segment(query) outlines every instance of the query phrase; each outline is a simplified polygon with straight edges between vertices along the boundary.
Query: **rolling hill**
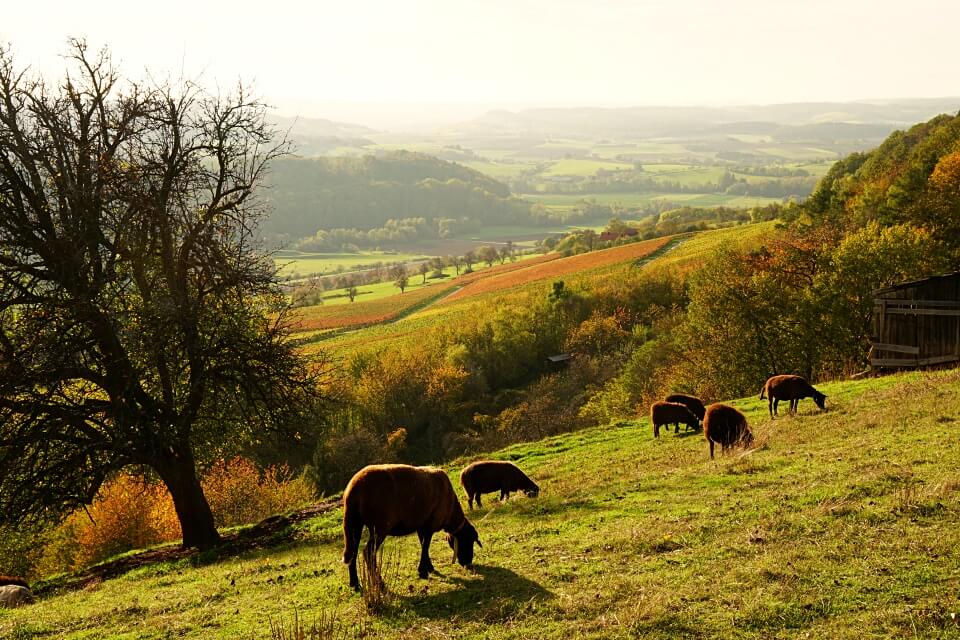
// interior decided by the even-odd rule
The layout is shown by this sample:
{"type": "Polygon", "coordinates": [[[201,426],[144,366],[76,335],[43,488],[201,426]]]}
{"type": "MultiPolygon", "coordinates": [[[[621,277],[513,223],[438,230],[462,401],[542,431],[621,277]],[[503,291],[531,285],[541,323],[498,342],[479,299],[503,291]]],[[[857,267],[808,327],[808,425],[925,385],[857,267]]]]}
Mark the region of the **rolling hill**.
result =
{"type": "MultiPolygon", "coordinates": [[[[825,384],[829,409],[822,414],[804,402],[798,415],[768,420],[765,403],[753,398],[733,402],[746,413],[757,435],[757,448],[710,460],[702,436],[665,435],[654,441],[645,418],[510,447],[490,456],[515,461],[543,488],[539,499],[516,497],[469,513],[483,540],[473,572],[442,561],[449,555],[437,538],[432,553],[440,573],[423,582],[414,576],[418,549],[415,538],[389,539],[384,552],[385,577],[394,597],[378,615],[366,614],[361,599],[348,590],[341,561],[340,511],[335,508],[297,525],[280,538],[283,542],[235,555],[208,553],[146,566],[77,591],[48,592],[36,606],[0,611],[0,636],[14,638],[166,637],[205,638],[265,637],[652,638],[956,637],[960,564],[955,551],[960,540],[960,450],[951,446],[960,409],[960,372],[948,371],[825,384]],[[315,622],[325,632],[292,636],[295,617],[303,627],[315,622]]],[[[469,459],[461,459],[449,466],[452,478],[469,459]]]]}

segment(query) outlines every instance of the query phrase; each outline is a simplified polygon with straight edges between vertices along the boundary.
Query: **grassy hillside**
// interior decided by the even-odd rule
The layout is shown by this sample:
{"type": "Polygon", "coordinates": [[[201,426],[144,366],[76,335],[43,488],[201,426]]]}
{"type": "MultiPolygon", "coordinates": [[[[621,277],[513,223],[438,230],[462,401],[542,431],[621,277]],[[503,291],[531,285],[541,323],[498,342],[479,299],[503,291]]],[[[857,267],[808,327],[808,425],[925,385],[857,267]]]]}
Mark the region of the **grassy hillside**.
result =
{"type": "MultiPolygon", "coordinates": [[[[758,436],[759,448],[710,461],[701,435],[666,435],[654,441],[646,418],[504,449],[492,456],[517,461],[543,488],[539,499],[514,498],[502,505],[490,498],[486,507],[471,514],[484,544],[473,573],[449,564],[448,548],[437,539],[432,553],[440,574],[422,582],[415,577],[417,544],[414,538],[390,539],[385,547],[386,577],[396,597],[377,617],[365,614],[359,597],[346,590],[346,571],[340,563],[340,513],[336,509],[300,526],[295,542],[230,558],[207,557],[151,566],[76,592],[53,595],[29,608],[0,612],[0,637],[247,638],[269,637],[269,622],[291,624],[295,610],[306,621],[332,615],[341,625],[362,624],[367,637],[483,637],[487,638],[662,637],[764,638],[769,637],[957,637],[952,614],[958,611],[960,520],[960,449],[952,445],[960,408],[960,371],[825,384],[829,411],[820,414],[805,400],[798,416],[767,420],[765,404],[751,397],[734,403],[746,412],[758,436]]],[[[464,459],[449,469],[454,478],[464,459]]]]}

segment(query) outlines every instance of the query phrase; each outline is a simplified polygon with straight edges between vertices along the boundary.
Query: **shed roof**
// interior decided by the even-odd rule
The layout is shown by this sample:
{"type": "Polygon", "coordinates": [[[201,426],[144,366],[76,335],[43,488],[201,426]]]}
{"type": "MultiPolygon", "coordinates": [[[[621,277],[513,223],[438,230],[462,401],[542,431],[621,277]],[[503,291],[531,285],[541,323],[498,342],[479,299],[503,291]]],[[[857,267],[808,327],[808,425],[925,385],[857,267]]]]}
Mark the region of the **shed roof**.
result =
{"type": "Polygon", "coordinates": [[[938,275],[899,283],[882,288],[874,290],[872,294],[877,295],[905,289],[914,288],[927,284],[952,279],[960,279],[960,271],[938,275]]]}

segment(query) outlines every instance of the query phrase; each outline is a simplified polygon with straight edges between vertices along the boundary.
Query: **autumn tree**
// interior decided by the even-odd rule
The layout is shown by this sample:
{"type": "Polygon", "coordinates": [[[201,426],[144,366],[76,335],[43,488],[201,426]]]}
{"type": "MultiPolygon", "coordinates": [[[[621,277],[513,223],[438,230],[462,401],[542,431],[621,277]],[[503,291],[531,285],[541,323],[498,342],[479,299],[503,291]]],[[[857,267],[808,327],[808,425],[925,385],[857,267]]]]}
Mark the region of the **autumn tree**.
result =
{"type": "Polygon", "coordinates": [[[172,496],[186,546],[208,547],[220,540],[198,477],[197,468],[285,423],[292,409],[308,406],[316,382],[286,337],[287,313],[270,258],[257,249],[255,227],[263,212],[256,190],[270,161],[285,151],[264,121],[264,107],[241,87],[224,96],[212,95],[190,82],[135,84],[121,79],[106,52],[92,53],[82,41],[71,43],[69,75],[57,85],[17,68],[9,48],[0,48],[0,469],[0,519],[8,524],[53,517],[91,501],[105,480],[122,468],[149,470],[161,479],[172,496]]]}
{"type": "Polygon", "coordinates": [[[423,279],[421,284],[425,284],[427,275],[430,270],[430,264],[426,261],[421,261],[418,267],[418,272],[422,277],[423,279]]]}
{"type": "Polygon", "coordinates": [[[492,267],[494,261],[496,261],[498,257],[498,252],[496,248],[488,245],[484,245],[477,250],[477,258],[486,263],[488,267],[492,267]]]}
{"type": "Polygon", "coordinates": [[[391,268],[391,276],[394,280],[394,285],[400,289],[402,294],[409,284],[409,276],[406,267],[402,264],[398,263],[391,268]]]}

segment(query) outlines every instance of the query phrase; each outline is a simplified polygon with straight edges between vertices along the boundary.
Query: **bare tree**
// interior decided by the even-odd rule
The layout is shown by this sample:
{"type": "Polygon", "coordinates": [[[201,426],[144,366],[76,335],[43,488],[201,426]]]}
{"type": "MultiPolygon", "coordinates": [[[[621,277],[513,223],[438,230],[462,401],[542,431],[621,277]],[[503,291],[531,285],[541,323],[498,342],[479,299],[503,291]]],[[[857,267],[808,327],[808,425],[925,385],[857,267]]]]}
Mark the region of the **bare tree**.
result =
{"type": "Polygon", "coordinates": [[[241,87],[227,97],[212,96],[191,83],[139,85],[121,80],[105,51],[91,53],[83,42],[74,41],[69,59],[74,69],[58,86],[16,69],[10,49],[0,47],[0,469],[0,520],[12,523],[55,515],[91,501],[106,477],[125,467],[153,470],[170,491],[181,526],[184,546],[209,547],[220,539],[198,478],[197,465],[251,442],[263,431],[283,424],[291,407],[306,407],[314,398],[314,375],[287,339],[288,314],[271,259],[255,245],[255,226],[262,213],[255,191],[270,161],[286,150],[264,123],[264,108],[241,87]]]}

